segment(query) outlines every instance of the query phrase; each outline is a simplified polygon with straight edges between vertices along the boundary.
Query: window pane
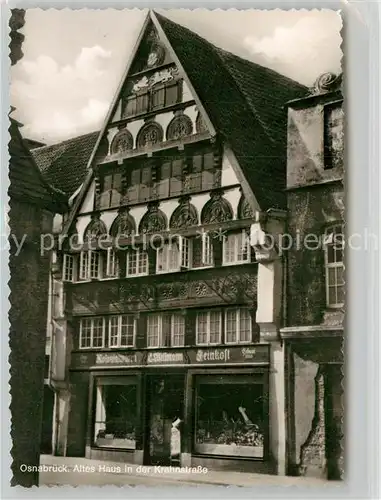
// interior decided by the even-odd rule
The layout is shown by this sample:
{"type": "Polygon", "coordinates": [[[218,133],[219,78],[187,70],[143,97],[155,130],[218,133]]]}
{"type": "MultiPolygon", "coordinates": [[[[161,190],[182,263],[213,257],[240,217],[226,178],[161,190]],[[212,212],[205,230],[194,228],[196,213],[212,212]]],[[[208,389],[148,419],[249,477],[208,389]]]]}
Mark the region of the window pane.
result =
{"type": "Polygon", "coordinates": [[[235,262],[235,256],[236,238],[236,234],[229,234],[224,240],[224,262],[227,263],[231,263],[235,262]]]}
{"type": "Polygon", "coordinates": [[[196,421],[195,444],[196,451],[200,453],[233,456],[241,456],[262,458],[264,449],[264,436],[266,423],[263,403],[264,397],[262,384],[225,383],[199,384],[196,392],[197,416],[196,421]]]}
{"type": "Polygon", "coordinates": [[[81,336],[80,347],[83,348],[87,347],[91,347],[91,319],[82,319],[81,322],[81,336]]]}
{"type": "Polygon", "coordinates": [[[202,190],[212,189],[214,186],[214,173],[211,171],[205,171],[205,169],[202,173],[202,190]]]}
{"type": "Polygon", "coordinates": [[[162,340],[161,345],[164,346],[171,346],[171,315],[165,313],[162,317],[162,340]]]}
{"type": "Polygon", "coordinates": [[[136,101],[136,112],[137,114],[145,112],[148,110],[148,94],[147,93],[137,96],[136,101]]]}
{"type": "Polygon", "coordinates": [[[197,237],[193,239],[192,244],[192,267],[195,268],[202,267],[203,264],[202,259],[202,241],[200,237],[197,237]]]}
{"type": "Polygon", "coordinates": [[[175,159],[172,163],[172,176],[170,180],[170,194],[173,195],[181,194],[182,190],[182,185],[183,165],[183,161],[180,157],[180,159],[175,159]]]}
{"type": "Polygon", "coordinates": [[[165,97],[165,105],[168,106],[174,104],[178,102],[178,93],[179,95],[178,88],[178,83],[175,83],[177,84],[167,86],[166,88],[165,97]]]}
{"type": "Polygon", "coordinates": [[[87,251],[83,251],[80,255],[80,279],[88,279],[88,253],[87,251]]]}
{"type": "Polygon", "coordinates": [[[337,284],[340,285],[344,284],[344,268],[342,267],[337,267],[336,270],[336,274],[337,284]]]}
{"type": "Polygon", "coordinates": [[[109,337],[110,347],[114,347],[118,346],[118,316],[113,316],[109,318],[109,337]]]}
{"type": "Polygon", "coordinates": [[[237,234],[237,261],[240,262],[246,262],[248,259],[248,242],[249,242],[245,232],[242,232],[237,234]]]}
{"type": "Polygon", "coordinates": [[[171,271],[175,271],[179,269],[180,260],[179,247],[178,243],[176,242],[171,242],[168,247],[168,266],[167,270],[171,271]]]}
{"type": "Polygon", "coordinates": [[[103,345],[103,318],[94,318],[93,323],[93,341],[92,346],[95,347],[102,347],[103,345]]]}
{"type": "Polygon", "coordinates": [[[147,252],[146,252],[139,250],[138,255],[138,273],[141,274],[147,274],[148,272],[148,257],[147,252]]]}
{"type": "Polygon", "coordinates": [[[185,319],[183,315],[178,315],[176,314],[172,316],[172,346],[184,346],[185,340],[184,335],[185,337],[185,319]]]}
{"type": "Polygon", "coordinates": [[[165,162],[160,166],[159,173],[159,178],[157,184],[157,193],[160,198],[168,197],[169,195],[169,183],[171,172],[171,163],[169,162],[165,162]]]}
{"type": "Polygon", "coordinates": [[[140,201],[144,201],[149,199],[151,195],[151,189],[152,171],[151,167],[144,167],[141,172],[142,176],[140,190],[140,195],[139,197],[140,201]]]}
{"type": "Polygon", "coordinates": [[[240,309],[239,326],[239,341],[243,342],[247,342],[251,340],[251,318],[250,313],[248,309],[240,309]]]}
{"type": "Polygon", "coordinates": [[[237,338],[237,318],[236,314],[237,314],[236,310],[228,310],[226,313],[226,329],[225,334],[226,342],[231,343],[229,342],[236,342],[237,338]]]}
{"type": "Polygon", "coordinates": [[[153,109],[155,109],[163,107],[165,103],[165,88],[159,88],[161,89],[154,90],[152,96],[152,105],[153,109]]]}
{"type": "Polygon", "coordinates": [[[121,318],[121,340],[120,342],[121,346],[133,346],[134,344],[134,319],[132,315],[122,315],[121,318]]]}
{"type": "Polygon", "coordinates": [[[197,318],[197,343],[202,344],[206,344],[208,339],[207,338],[207,313],[198,313],[197,318]]]}
{"type": "Polygon", "coordinates": [[[127,275],[136,275],[137,273],[137,251],[135,250],[129,250],[127,256],[127,275]]]}
{"type": "Polygon", "coordinates": [[[328,282],[329,286],[334,286],[336,283],[336,268],[332,267],[334,268],[328,268],[328,282]]]}
{"type": "Polygon", "coordinates": [[[210,312],[210,343],[220,343],[220,333],[221,313],[219,312],[210,312]]]}
{"type": "Polygon", "coordinates": [[[113,185],[111,190],[111,194],[110,207],[119,206],[120,204],[121,197],[122,191],[122,174],[120,173],[114,173],[113,178],[113,185]]]}
{"type": "Polygon", "coordinates": [[[98,278],[99,272],[99,260],[100,254],[96,251],[90,251],[90,278],[94,279],[98,278]]]}
{"type": "Polygon", "coordinates": [[[136,407],[136,385],[105,385],[97,387],[97,395],[95,425],[94,433],[96,446],[103,447],[135,449],[135,432],[137,408],[136,407]]]}
{"type": "Polygon", "coordinates": [[[329,305],[333,306],[337,304],[336,291],[336,287],[334,286],[330,286],[328,290],[329,300],[329,305]]]}
{"type": "Polygon", "coordinates": [[[344,299],[345,291],[344,286],[338,286],[337,289],[337,304],[344,304],[344,299]]]}
{"type": "Polygon", "coordinates": [[[214,153],[212,152],[208,152],[204,154],[204,170],[213,170],[214,168],[214,153]]]}
{"type": "Polygon", "coordinates": [[[150,347],[158,347],[159,345],[159,327],[160,317],[157,315],[150,315],[147,319],[147,346],[150,347]]]}

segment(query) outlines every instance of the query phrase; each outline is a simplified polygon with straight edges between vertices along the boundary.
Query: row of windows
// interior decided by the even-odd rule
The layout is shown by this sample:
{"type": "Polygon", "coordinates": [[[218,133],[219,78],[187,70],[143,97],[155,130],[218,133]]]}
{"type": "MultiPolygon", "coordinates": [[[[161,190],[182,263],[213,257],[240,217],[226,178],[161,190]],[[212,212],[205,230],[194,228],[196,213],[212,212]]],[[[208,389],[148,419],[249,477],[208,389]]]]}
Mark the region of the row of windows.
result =
{"type": "Polygon", "coordinates": [[[159,199],[180,195],[185,192],[195,192],[213,189],[217,186],[219,175],[215,167],[214,153],[210,151],[197,152],[188,159],[184,156],[178,156],[170,158],[164,158],[156,168],[154,162],[149,162],[125,172],[126,188],[124,185],[122,171],[105,174],[100,180],[100,192],[97,198],[97,204],[100,209],[115,207],[121,205],[122,195],[128,203],[135,203],[147,201],[154,198],[159,199]]]}
{"type": "Polygon", "coordinates": [[[131,95],[124,100],[123,118],[134,116],[143,113],[160,109],[181,102],[182,98],[182,79],[165,85],[161,84],[155,86],[151,89],[145,89],[131,95]]]}
{"type": "MultiPolygon", "coordinates": [[[[196,345],[218,345],[222,343],[222,328],[224,320],[225,338],[225,344],[250,343],[252,338],[252,321],[250,311],[245,308],[229,308],[223,312],[219,310],[201,311],[196,314],[195,323],[195,338],[196,345]]],[[[137,321],[134,316],[126,314],[107,317],[84,318],[80,320],[80,332],[79,345],[80,349],[95,348],[111,348],[136,347],[137,321]]],[[[185,346],[185,332],[186,324],[184,315],[177,313],[165,313],[163,314],[150,314],[146,315],[145,338],[145,346],[149,348],[168,347],[180,347],[185,346]]]]}
{"type": "MultiPolygon", "coordinates": [[[[179,236],[155,250],[156,256],[156,274],[180,271],[184,269],[198,269],[202,267],[210,267],[214,265],[214,243],[210,235],[203,233],[201,237],[188,238],[179,236]]],[[[110,248],[106,251],[100,250],[92,250],[84,251],[77,255],[71,254],[64,254],[63,267],[63,280],[70,282],[95,279],[102,279],[122,277],[121,267],[121,253],[117,254],[114,249],[110,248]]],[[[222,246],[222,265],[231,265],[247,263],[251,261],[251,255],[249,239],[244,231],[224,236],[222,246]]],[[[125,258],[125,277],[131,277],[149,275],[149,254],[142,248],[127,250],[125,258]]]]}

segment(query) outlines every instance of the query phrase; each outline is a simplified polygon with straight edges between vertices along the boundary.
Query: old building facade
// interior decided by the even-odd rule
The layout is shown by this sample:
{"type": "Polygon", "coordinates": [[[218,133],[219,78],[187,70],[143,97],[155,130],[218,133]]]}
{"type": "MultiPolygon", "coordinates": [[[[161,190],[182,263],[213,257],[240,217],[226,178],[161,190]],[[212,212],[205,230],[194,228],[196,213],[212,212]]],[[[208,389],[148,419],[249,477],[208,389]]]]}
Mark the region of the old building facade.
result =
{"type": "MultiPolygon", "coordinates": [[[[304,87],[280,75],[217,48],[195,34],[157,14],[149,12],[120,87],[88,161],[84,183],[72,196],[73,205],[57,240],[52,271],[50,328],[52,341],[51,383],[55,390],[54,453],[148,464],[175,464],[286,474],[285,376],[284,348],[279,334],[284,305],[283,256],[265,243],[286,230],[286,115],[283,104],[307,93],[304,87]]],[[[41,147],[40,158],[48,151],[41,147]]]]}
{"type": "Polygon", "coordinates": [[[294,242],[287,256],[287,290],[288,304],[285,322],[287,326],[280,331],[286,348],[287,411],[288,419],[288,455],[289,473],[316,475],[336,479],[342,477],[344,452],[343,348],[344,269],[344,161],[344,122],[341,78],[331,74],[325,74],[317,80],[316,87],[308,97],[290,102],[288,106],[288,149],[287,170],[288,232],[294,242]]]}

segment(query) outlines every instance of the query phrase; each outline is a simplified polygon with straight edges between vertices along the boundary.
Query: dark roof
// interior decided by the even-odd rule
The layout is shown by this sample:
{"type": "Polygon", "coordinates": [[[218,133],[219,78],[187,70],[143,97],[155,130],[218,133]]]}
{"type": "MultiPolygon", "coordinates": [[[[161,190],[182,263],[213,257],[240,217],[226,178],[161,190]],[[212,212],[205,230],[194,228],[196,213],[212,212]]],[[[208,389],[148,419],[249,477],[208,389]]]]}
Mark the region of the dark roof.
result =
{"type": "Polygon", "coordinates": [[[271,70],[216,47],[195,33],[184,27],[171,21],[160,14],[155,13],[159,22],[190,80],[214,126],[231,147],[260,205],[263,210],[273,207],[285,208],[286,162],[287,114],[284,106],[287,101],[300,97],[307,92],[307,88],[300,84],[271,70]]]}
{"type": "Polygon", "coordinates": [[[67,140],[57,144],[42,147],[34,149],[31,152],[38,166],[45,177],[52,185],[70,196],[74,193],[83,182],[86,175],[87,164],[97,139],[99,132],[93,132],[67,140]]]}
{"type": "Polygon", "coordinates": [[[67,199],[65,195],[52,187],[48,183],[44,178],[34,160],[19,131],[19,123],[10,118],[10,125],[9,130],[11,138],[8,146],[10,155],[9,172],[10,183],[8,193],[11,199],[16,199],[24,203],[30,203],[36,205],[53,212],[64,212],[67,208],[67,199]]]}

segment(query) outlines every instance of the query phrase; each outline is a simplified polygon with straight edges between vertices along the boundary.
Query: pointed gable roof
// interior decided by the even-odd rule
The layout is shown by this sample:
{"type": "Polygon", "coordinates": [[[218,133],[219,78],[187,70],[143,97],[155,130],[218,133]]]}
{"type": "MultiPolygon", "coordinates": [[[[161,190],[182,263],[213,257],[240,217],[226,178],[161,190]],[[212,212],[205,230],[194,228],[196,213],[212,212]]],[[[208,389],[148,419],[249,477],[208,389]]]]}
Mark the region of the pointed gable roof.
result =
{"type": "Polygon", "coordinates": [[[87,163],[93,150],[100,132],[93,132],[64,141],[60,143],[33,149],[31,153],[35,160],[39,168],[44,175],[48,182],[65,193],[69,197],[78,189],[83,182],[87,171],[87,163]]]}
{"type": "Polygon", "coordinates": [[[67,197],[61,192],[49,185],[41,173],[23,139],[19,130],[19,123],[10,118],[10,125],[9,130],[10,134],[9,151],[10,156],[9,171],[9,176],[10,182],[8,192],[11,199],[16,199],[24,203],[29,203],[53,212],[61,213],[67,210],[67,197]]]}
{"type": "Polygon", "coordinates": [[[218,48],[197,34],[157,13],[154,13],[160,27],[179,60],[203,105],[213,125],[232,149],[246,178],[250,185],[262,209],[285,206],[286,152],[287,120],[284,105],[288,100],[303,96],[307,91],[306,87],[273,71],[218,48]]]}

